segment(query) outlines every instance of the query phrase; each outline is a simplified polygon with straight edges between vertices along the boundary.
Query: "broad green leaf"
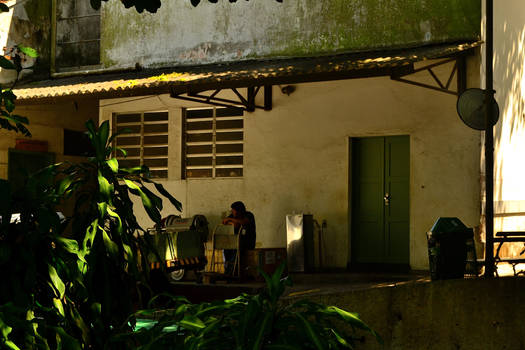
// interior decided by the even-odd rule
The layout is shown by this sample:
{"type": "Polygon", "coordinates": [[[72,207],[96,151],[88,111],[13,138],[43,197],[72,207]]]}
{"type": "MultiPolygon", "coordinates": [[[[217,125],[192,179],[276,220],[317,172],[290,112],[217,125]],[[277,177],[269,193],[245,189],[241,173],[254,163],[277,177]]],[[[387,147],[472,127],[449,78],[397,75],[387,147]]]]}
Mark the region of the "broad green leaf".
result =
{"type": "MultiPolygon", "coordinates": [[[[149,173],[149,169],[148,167],[143,165],[143,166],[134,167],[130,168],[124,168],[118,169],[124,173],[129,174],[138,175],[145,174],[149,173]]],[[[147,182],[144,178],[142,179],[147,182]]]]}
{"type": "Polygon", "coordinates": [[[194,316],[190,315],[185,315],[183,319],[179,322],[180,325],[185,328],[190,330],[197,331],[202,329],[206,327],[206,325],[198,318],[194,316]]]}
{"type": "Polygon", "coordinates": [[[270,321],[273,316],[273,313],[269,312],[267,312],[259,328],[258,329],[257,336],[256,336],[252,350],[260,350],[262,347],[264,343],[264,337],[267,332],[267,329],[269,325],[270,321]]]}
{"type": "Polygon", "coordinates": [[[84,343],[89,343],[90,337],[89,338],[89,333],[90,331],[81,315],[79,313],[76,308],[70,308],[70,312],[71,316],[77,327],[81,330],[82,334],[82,339],[84,343]]]}
{"type": "Polygon", "coordinates": [[[116,147],[115,150],[121,152],[124,157],[127,157],[127,152],[126,150],[119,147],[116,147]]]}
{"type": "Polygon", "coordinates": [[[94,139],[93,138],[96,133],[96,128],[94,123],[93,120],[90,119],[85,123],[86,127],[88,130],[88,136],[90,139],[94,139]]]}
{"type": "Polygon", "coordinates": [[[114,189],[113,185],[109,183],[109,182],[102,174],[99,169],[98,174],[98,176],[99,190],[105,199],[109,201],[114,190],[114,189]]]}
{"type": "Polygon", "coordinates": [[[284,285],[282,281],[281,283],[281,277],[286,267],[286,262],[282,262],[278,267],[271,277],[271,281],[273,292],[275,293],[274,298],[279,298],[282,294],[284,291],[284,285]]]}
{"type": "Polygon", "coordinates": [[[8,336],[11,332],[12,331],[12,327],[11,327],[4,322],[2,318],[2,313],[0,313],[0,330],[2,337],[2,339],[8,339],[8,336]]]}
{"type": "Polygon", "coordinates": [[[38,54],[36,50],[30,47],[26,47],[21,45],[17,45],[17,48],[23,53],[28,56],[33,58],[37,58],[38,56],[38,54]]]}
{"type": "Polygon", "coordinates": [[[105,120],[100,126],[98,132],[98,141],[100,144],[101,149],[105,149],[106,146],[108,141],[109,133],[109,121],[105,120]]]}
{"type": "Polygon", "coordinates": [[[113,172],[113,173],[117,173],[118,171],[119,166],[118,161],[116,158],[112,158],[108,160],[107,159],[106,163],[110,168],[113,172]]]}
{"type": "Polygon", "coordinates": [[[72,177],[68,176],[67,176],[60,181],[57,186],[57,194],[59,195],[63,195],[70,187],[74,180],[72,177]]]}
{"type": "Polygon", "coordinates": [[[338,343],[347,348],[348,348],[352,349],[352,345],[348,342],[346,340],[343,336],[338,333],[335,329],[331,328],[330,330],[331,332],[334,336],[338,343]]]}
{"type": "Polygon", "coordinates": [[[310,322],[304,317],[299,313],[295,313],[296,317],[300,320],[304,330],[308,337],[312,342],[318,350],[324,350],[324,348],[318,335],[314,330],[310,322]]]}
{"type": "Polygon", "coordinates": [[[88,130],[87,134],[95,151],[95,157],[98,161],[102,161],[105,157],[105,150],[103,146],[101,149],[101,145],[98,141],[98,136],[94,122],[91,119],[87,121],[85,125],[88,130]]]}
{"type": "Polygon", "coordinates": [[[80,259],[85,262],[84,258],[80,252],[79,246],[77,241],[72,239],[68,239],[63,237],[59,237],[57,238],[56,239],[57,243],[59,243],[62,248],[70,253],[77,255],[79,259],[80,259]]]}
{"type": "Polygon", "coordinates": [[[65,315],[62,301],[61,300],[57,298],[53,298],[53,304],[55,307],[55,308],[59,313],[62,317],[65,317],[65,315]]]}
{"type": "Polygon", "coordinates": [[[92,312],[96,315],[101,315],[101,311],[102,307],[100,303],[96,302],[94,304],[93,302],[90,308],[92,312]]]}
{"type": "Polygon", "coordinates": [[[128,244],[123,243],[122,245],[125,253],[126,253],[126,258],[127,260],[131,260],[135,258],[133,252],[131,248],[128,244]]]}
{"type": "Polygon", "coordinates": [[[29,122],[28,118],[23,116],[17,115],[11,115],[12,120],[16,122],[17,123],[29,124],[29,122]]]}
{"type": "Polygon", "coordinates": [[[60,338],[61,342],[61,348],[65,350],[81,350],[82,348],[80,344],[77,339],[76,339],[72,336],[66,333],[66,331],[61,327],[52,327],[53,330],[57,333],[60,338]]]}
{"type": "Polygon", "coordinates": [[[103,235],[104,244],[108,253],[112,256],[117,256],[118,252],[118,247],[116,243],[112,241],[106,231],[101,227],[99,227],[103,235]]]}
{"type": "Polygon", "coordinates": [[[14,100],[9,99],[5,99],[4,102],[5,109],[10,113],[12,113],[14,111],[15,105],[14,100]]]}
{"type": "Polygon", "coordinates": [[[83,244],[83,255],[87,254],[87,253],[92,246],[98,227],[98,219],[95,219],[86,230],[86,233],[84,237],[83,244]]]}
{"type": "Polygon", "coordinates": [[[6,345],[8,349],[15,350],[20,350],[20,349],[13,341],[7,340],[4,344],[6,345]]]}
{"type": "Polygon", "coordinates": [[[11,70],[15,70],[16,68],[15,64],[11,61],[4,57],[5,56],[0,55],[0,67],[6,69],[11,70]]]}
{"type": "Polygon", "coordinates": [[[362,321],[357,313],[352,313],[334,306],[328,306],[321,311],[321,312],[327,315],[335,316],[340,318],[347,322],[353,326],[368,331],[374,335],[378,341],[382,344],[383,342],[382,338],[364,322],[362,321]]]}
{"type": "Polygon", "coordinates": [[[107,209],[107,213],[111,216],[117,219],[117,230],[120,235],[123,231],[122,221],[119,215],[115,212],[108,206],[107,209]]]}
{"type": "Polygon", "coordinates": [[[58,297],[61,299],[63,298],[65,291],[65,285],[64,283],[58,275],[56,269],[52,266],[48,264],[48,270],[50,279],[53,286],[58,293],[58,297]]]}
{"type": "Polygon", "coordinates": [[[99,214],[99,218],[103,220],[107,212],[108,206],[109,205],[105,202],[101,202],[97,203],[97,205],[99,214]]]}

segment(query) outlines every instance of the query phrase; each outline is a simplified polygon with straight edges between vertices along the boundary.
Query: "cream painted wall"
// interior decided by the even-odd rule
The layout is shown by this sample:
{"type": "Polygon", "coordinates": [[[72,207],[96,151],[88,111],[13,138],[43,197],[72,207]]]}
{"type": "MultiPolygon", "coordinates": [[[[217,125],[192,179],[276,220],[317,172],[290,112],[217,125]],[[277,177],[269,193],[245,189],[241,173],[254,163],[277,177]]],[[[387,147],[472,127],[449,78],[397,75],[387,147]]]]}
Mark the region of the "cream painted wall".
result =
{"type": "MultiPolygon", "coordinates": [[[[98,100],[83,100],[76,102],[72,100],[67,102],[43,104],[41,105],[17,105],[15,111],[16,114],[24,116],[28,118],[30,123],[28,127],[32,135],[31,139],[36,140],[48,141],[48,151],[56,154],[56,161],[59,162],[67,159],[72,160],[79,159],[76,157],[63,156],[64,151],[63,128],[81,131],[86,130],[84,124],[90,118],[96,121],[98,114],[98,100]]],[[[7,179],[8,171],[8,149],[15,147],[16,139],[26,138],[21,135],[10,131],[0,130],[0,179],[7,179]]]]}
{"type": "MultiPolygon", "coordinates": [[[[494,88],[496,92],[495,96],[500,108],[500,119],[495,128],[495,190],[494,194],[495,206],[495,231],[525,230],[525,186],[523,186],[523,175],[525,171],[524,151],[525,147],[525,3],[521,0],[506,0],[503,6],[494,5],[494,88]]],[[[518,254],[522,248],[521,244],[511,248],[508,252],[518,254]]],[[[484,84],[485,70],[485,62],[482,63],[481,78],[484,84]]],[[[484,174],[484,159],[482,159],[481,168],[484,174]]]]}
{"type": "MultiPolygon", "coordinates": [[[[164,95],[138,100],[105,100],[100,102],[100,120],[110,119],[112,113],[148,110],[169,110],[172,123],[170,157],[170,178],[164,182],[173,195],[184,203],[184,217],[204,213],[214,227],[233,200],[242,200],[255,215],[257,222],[257,240],[265,247],[284,247],[286,243],[285,215],[291,213],[311,212],[318,221],[327,220],[325,243],[327,249],[325,266],[345,267],[349,258],[348,196],[349,138],[382,135],[410,135],[411,150],[410,211],[410,262],[413,269],[428,269],[427,251],[425,234],[438,216],[457,216],[470,226],[479,226],[479,146],[480,134],[464,126],[456,114],[454,96],[392,81],[386,77],[340,81],[300,84],[291,96],[284,95],[274,86],[273,111],[259,111],[245,114],[245,150],[244,177],[239,179],[196,179],[180,180],[180,143],[181,107],[192,106],[164,95]]],[[[139,219],[147,226],[151,225],[143,211],[138,211],[139,219]]],[[[477,84],[478,70],[474,67],[470,84],[477,84]]],[[[163,215],[175,212],[169,204],[163,215]]],[[[447,68],[437,69],[438,74],[448,74],[447,68]]],[[[477,66],[474,58],[470,68],[477,66]]]]}

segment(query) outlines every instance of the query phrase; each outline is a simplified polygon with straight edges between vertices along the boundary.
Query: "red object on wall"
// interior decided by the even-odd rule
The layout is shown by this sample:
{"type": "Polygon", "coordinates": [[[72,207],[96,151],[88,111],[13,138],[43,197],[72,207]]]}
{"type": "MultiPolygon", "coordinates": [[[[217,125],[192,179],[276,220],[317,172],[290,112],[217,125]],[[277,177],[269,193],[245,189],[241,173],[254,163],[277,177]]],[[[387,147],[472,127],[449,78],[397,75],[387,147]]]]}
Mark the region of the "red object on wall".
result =
{"type": "Polygon", "coordinates": [[[20,150],[32,151],[37,152],[47,152],[48,150],[48,142],[46,141],[35,140],[25,139],[16,139],[15,148],[15,149],[20,150]]]}

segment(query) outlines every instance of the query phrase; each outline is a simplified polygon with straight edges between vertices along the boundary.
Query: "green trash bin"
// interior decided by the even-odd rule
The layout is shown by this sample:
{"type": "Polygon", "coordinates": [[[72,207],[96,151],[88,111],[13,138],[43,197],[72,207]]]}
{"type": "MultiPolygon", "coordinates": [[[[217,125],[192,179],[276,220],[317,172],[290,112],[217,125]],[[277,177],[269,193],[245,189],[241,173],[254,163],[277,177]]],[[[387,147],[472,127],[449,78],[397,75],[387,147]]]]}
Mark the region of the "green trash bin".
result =
{"type": "Polygon", "coordinates": [[[457,218],[450,217],[440,217],[434,224],[427,234],[428,251],[430,272],[432,280],[460,278],[464,277],[467,255],[467,241],[473,239],[473,229],[466,226],[457,218]]]}

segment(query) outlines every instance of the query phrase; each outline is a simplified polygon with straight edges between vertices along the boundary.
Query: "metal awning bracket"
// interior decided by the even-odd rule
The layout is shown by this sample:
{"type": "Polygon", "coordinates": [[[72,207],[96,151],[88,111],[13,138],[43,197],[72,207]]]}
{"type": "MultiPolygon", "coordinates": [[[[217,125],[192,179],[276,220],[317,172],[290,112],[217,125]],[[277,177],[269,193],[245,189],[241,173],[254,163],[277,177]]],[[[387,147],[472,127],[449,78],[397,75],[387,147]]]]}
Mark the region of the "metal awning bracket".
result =
{"type": "Polygon", "coordinates": [[[210,94],[206,94],[206,91],[190,91],[182,93],[177,93],[172,89],[169,95],[173,98],[189,101],[224,107],[241,107],[248,112],[254,112],[256,108],[262,109],[268,111],[272,109],[272,85],[265,85],[263,86],[252,86],[246,87],[246,94],[244,97],[239,88],[229,88],[239,100],[228,99],[219,97],[216,96],[222,91],[228,89],[216,89],[210,94]],[[264,95],[264,105],[260,106],[255,103],[256,97],[261,89],[261,87],[264,95]]]}
{"type": "Polygon", "coordinates": [[[466,62],[465,56],[459,56],[457,57],[442,59],[441,61],[426,65],[415,69],[413,64],[411,65],[411,69],[402,71],[393,71],[391,75],[391,79],[400,82],[425,88],[458,96],[462,92],[466,89],[466,62]],[[433,85],[405,78],[406,77],[422,71],[427,71],[437,85],[433,85]],[[451,62],[455,62],[446,80],[438,77],[433,68],[451,63],[451,62]],[[455,90],[451,89],[451,84],[455,75],[457,78],[457,89],[455,90]]]}

